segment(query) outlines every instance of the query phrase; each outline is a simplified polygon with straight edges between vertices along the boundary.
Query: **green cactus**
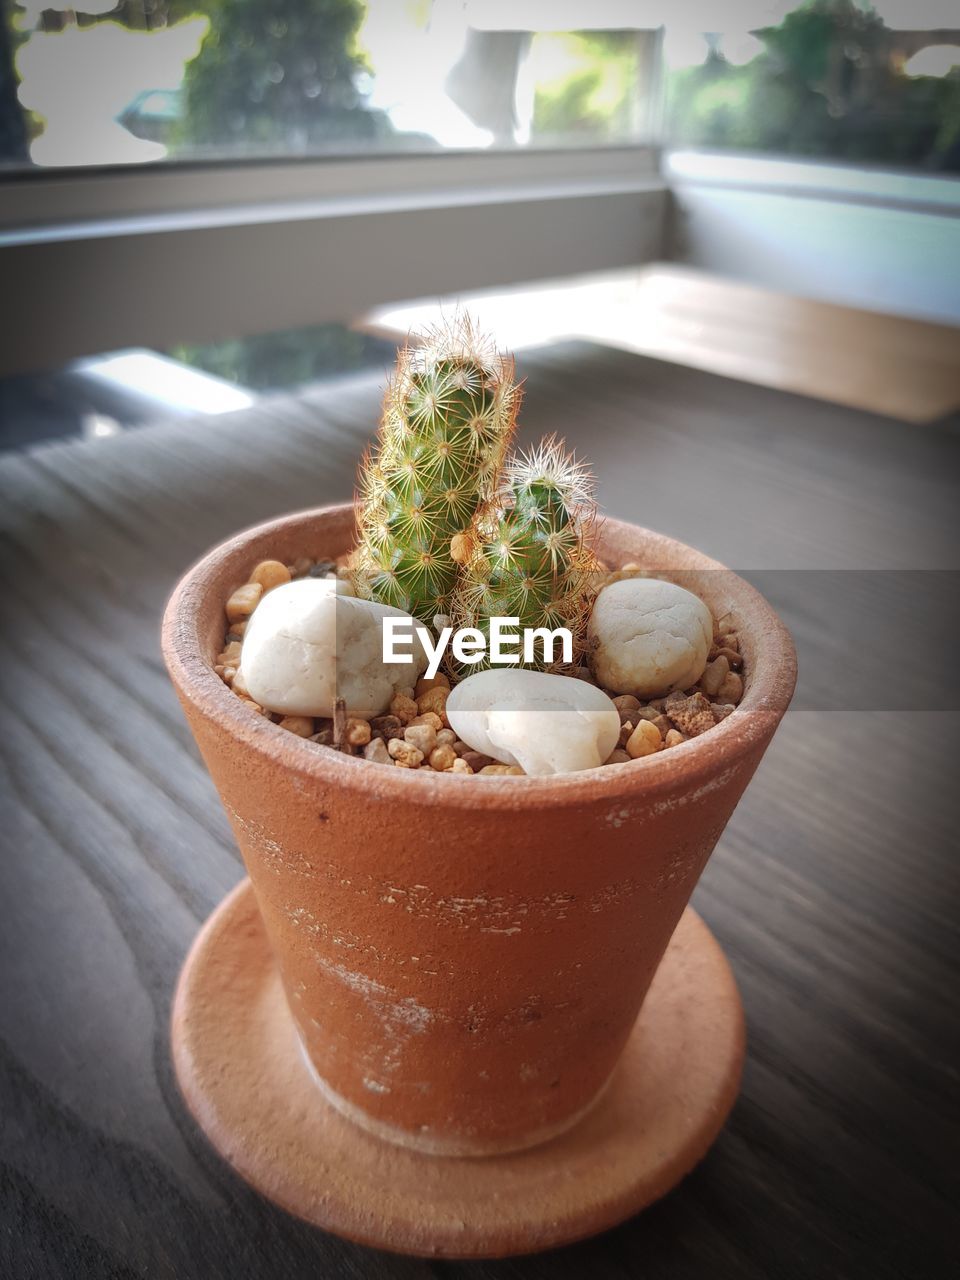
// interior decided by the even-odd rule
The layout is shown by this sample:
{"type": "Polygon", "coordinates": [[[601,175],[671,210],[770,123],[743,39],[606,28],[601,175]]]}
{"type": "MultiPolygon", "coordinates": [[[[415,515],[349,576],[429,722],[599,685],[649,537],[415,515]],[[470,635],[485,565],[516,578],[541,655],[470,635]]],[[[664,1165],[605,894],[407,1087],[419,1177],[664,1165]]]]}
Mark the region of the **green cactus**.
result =
{"type": "MultiPolygon", "coordinates": [[[[594,581],[598,563],[588,544],[595,518],[592,477],[588,468],[566,453],[562,443],[551,437],[527,454],[514,457],[507,466],[504,485],[496,501],[478,513],[471,531],[469,550],[453,601],[451,622],[458,627],[475,627],[489,639],[489,620],[494,616],[519,618],[519,628],[568,627],[573,637],[573,666],[583,654],[586,624],[595,592],[594,581]]],[[[558,660],[546,662],[541,644],[535,662],[516,665],[555,670],[562,665],[558,660]]],[[[468,670],[479,670],[486,664],[481,661],[468,670]]]]}
{"type": "Polygon", "coordinates": [[[399,355],[396,373],[387,390],[378,442],[362,462],[358,490],[358,544],[352,564],[353,585],[357,595],[405,610],[429,624],[437,612],[446,612],[457,576],[456,539],[467,531],[478,508],[490,501],[497,485],[519,409],[520,390],[513,380],[514,364],[478,335],[469,318],[461,316],[429,335],[422,345],[404,348],[399,355]]]}

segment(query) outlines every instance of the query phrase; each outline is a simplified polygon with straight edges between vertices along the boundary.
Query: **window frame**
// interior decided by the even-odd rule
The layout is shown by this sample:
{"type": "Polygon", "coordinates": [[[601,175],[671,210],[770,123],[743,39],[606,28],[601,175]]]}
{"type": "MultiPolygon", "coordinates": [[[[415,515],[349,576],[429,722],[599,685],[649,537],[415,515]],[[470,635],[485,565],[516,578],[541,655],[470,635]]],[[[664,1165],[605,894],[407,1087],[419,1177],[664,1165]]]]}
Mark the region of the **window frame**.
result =
{"type": "Polygon", "coordinates": [[[79,223],[164,214],[192,215],[204,209],[216,210],[292,206],[343,199],[403,202],[403,197],[428,198],[434,195],[476,197],[485,189],[626,188],[659,175],[659,149],[649,144],[632,143],[606,146],[340,155],[297,159],[197,160],[97,167],[0,170],[0,246],[10,242],[11,235],[45,227],[59,227],[69,235],[79,223]]]}
{"type": "Polygon", "coordinates": [[[15,300],[16,327],[0,348],[0,374],[49,367],[74,357],[132,345],[166,347],[330,321],[347,322],[374,306],[413,297],[632,265],[661,255],[666,200],[656,147],[634,145],[600,148],[340,157],[301,161],[166,164],[134,169],[54,171],[0,177],[0,275],[15,300]]]}

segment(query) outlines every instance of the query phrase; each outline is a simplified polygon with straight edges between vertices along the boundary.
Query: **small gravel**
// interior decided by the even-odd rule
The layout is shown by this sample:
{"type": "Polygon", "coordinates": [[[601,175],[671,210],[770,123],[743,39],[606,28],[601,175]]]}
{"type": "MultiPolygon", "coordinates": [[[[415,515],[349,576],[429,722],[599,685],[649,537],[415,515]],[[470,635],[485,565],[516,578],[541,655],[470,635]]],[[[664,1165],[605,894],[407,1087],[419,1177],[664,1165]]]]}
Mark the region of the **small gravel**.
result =
{"type": "MultiPolygon", "coordinates": [[[[345,717],[341,707],[337,729],[332,719],[271,714],[249,697],[239,672],[243,638],[249,618],[266,592],[295,578],[343,576],[346,571],[346,556],[338,562],[301,557],[288,565],[276,560],[261,561],[251,572],[250,579],[231,594],[225,606],[226,622],[223,648],[214,661],[214,671],[252,711],[321,748],[337,750],[378,765],[481,777],[522,776],[520,766],[503,764],[459,741],[446,718],[446,703],[451,680],[443,673],[397,692],[387,714],[369,719],[345,717]]],[[[620,741],[602,767],[630,763],[673,748],[710,730],[735,711],[744,693],[743,661],[738,634],[729,617],[714,622],[714,640],[704,674],[696,686],[658,699],[642,700],[630,694],[610,695],[621,717],[620,741]]],[[[629,563],[607,573],[602,585],[644,572],[639,565],[629,563]]],[[[583,666],[570,674],[596,684],[591,672],[583,666]]]]}

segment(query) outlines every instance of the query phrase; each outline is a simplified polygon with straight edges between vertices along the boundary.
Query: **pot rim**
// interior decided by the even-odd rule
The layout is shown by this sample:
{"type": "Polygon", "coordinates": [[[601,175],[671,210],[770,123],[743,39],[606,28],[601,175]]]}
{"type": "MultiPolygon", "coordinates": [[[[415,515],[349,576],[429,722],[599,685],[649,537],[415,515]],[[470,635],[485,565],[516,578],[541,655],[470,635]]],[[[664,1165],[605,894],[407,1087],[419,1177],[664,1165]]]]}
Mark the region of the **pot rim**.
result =
{"type": "Polygon", "coordinates": [[[462,809],[490,808],[506,811],[536,807],[549,808],[606,800],[656,800],[659,793],[675,790],[680,775],[690,792],[714,778],[720,769],[736,767],[771,731],[787,708],[795,689],[797,670],[795,647],[787,628],[761,594],[731,570],[685,544],[651,530],[607,516],[603,527],[638,533],[659,545],[682,572],[722,571],[730,597],[744,615],[745,626],[756,646],[743,697],[736,710],[709,731],[663,752],[613,766],[547,776],[490,776],[477,783],[465,776],[428,770],[388,769],[305,741],[247,708],[215,672],[205,651],[196,621],[207,592],[217,586],[233,590],[237,581],[221,581],[224,568],[246,547],[295,522],[310,523],[332,517],[342,521],[353,508],[348,502],[291,513],[251,526],[212,548],[183,575],[167,603],[162,624],[162,653],[175,687],[206,717],[220,723],[234,739],[238,751],[253,751],[298,775],[356,792],[359,800],[373,787],[387,798],[462,809]]]}

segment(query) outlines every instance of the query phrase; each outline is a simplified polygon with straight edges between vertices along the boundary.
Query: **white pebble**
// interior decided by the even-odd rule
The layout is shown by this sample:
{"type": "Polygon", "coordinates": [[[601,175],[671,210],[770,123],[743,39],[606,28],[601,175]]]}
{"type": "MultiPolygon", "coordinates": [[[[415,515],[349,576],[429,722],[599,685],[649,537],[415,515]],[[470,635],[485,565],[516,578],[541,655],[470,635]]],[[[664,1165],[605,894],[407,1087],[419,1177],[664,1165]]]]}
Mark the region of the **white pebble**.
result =
{"type": "Polygon", "coordinates": [[[616,693],[631,693],[640,698],[653,698],[694,685],[703,673],[712,641],[713,619],[708,607],[696,595],[671,582],[648,578],[622,579],[602,588],[594,605],[588,629],[592,667],[599,683],[616,693]]]}
{"type": "Polygon", "coordinates": [[[409,616],[396,609],[350,596],[348,584],[339,580],[304,578],[276,588],[263,597],[244,634],[239,669],[252,698],[270,711],[299,715],[332,717],[336,698],[345,699],[347,714],[365,719],[385,713],[398,688],[412,685],[427,666],[426,654],[414,633],[412,663],[384,663],[382,659],[382,619],[386,616],[409,616]]]}
{"type": "Polygon", "coordinates": [[[529,776],[565,773],[601,766],[617,744],[620,730],[620,715],[610,699],[600,690],[585,681],[563,676],[510,668],[480,672],[463,680],[453,689],[446,703],[446,714],[455,733],[473,749],[503,763],[520,765],[529,776]]]}

